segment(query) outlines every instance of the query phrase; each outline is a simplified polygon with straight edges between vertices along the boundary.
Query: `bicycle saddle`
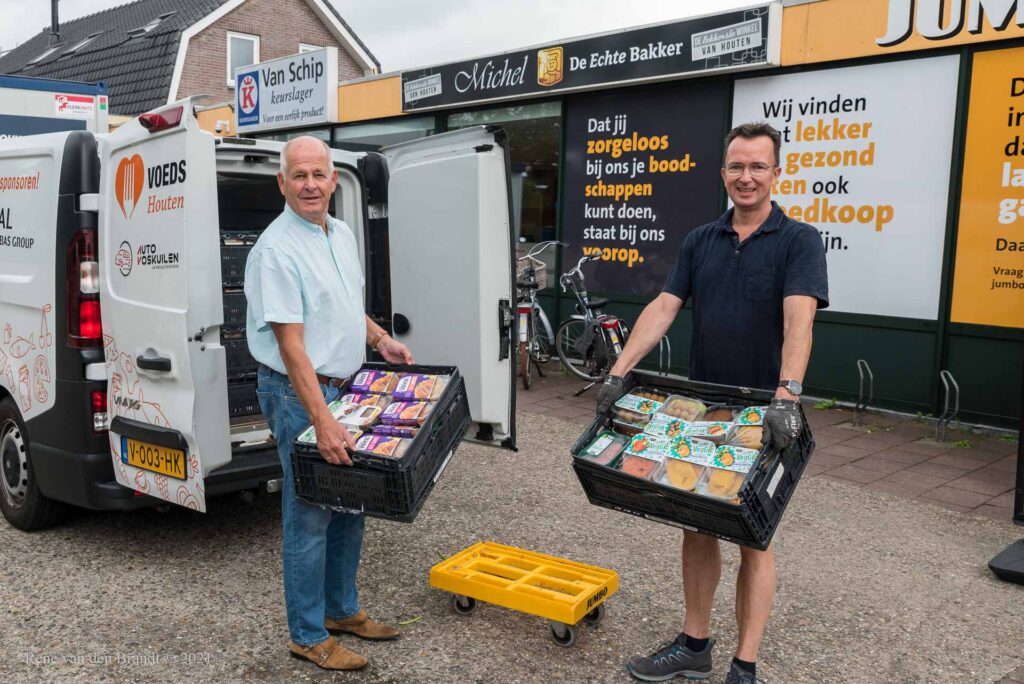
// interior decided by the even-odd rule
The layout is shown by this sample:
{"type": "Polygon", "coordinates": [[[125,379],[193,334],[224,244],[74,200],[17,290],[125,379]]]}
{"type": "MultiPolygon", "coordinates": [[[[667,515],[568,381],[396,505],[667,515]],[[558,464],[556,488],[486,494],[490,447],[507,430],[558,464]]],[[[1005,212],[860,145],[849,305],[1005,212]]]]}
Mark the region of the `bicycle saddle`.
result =
{"type": "Polygon", "coordinates": [[[516,286],[522,289],[538,289],[539,287],[538,283],[534,282],[517,281],[516,286]]]}
{"type": "Polygon", "coordinates": [[[592,298],[588,303],[587,308],[591,310],[599,309],[605,307],[609,302],[609,300],[605,298],[592,298]]]}

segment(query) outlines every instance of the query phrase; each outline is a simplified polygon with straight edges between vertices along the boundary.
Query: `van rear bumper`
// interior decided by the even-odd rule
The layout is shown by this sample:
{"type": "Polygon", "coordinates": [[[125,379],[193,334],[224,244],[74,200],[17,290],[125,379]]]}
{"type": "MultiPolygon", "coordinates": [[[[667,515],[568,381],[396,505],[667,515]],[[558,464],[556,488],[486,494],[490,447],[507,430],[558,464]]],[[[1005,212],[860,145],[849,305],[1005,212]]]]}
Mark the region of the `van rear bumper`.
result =
{"type": "MultiPolygon", "coordinates": [[[[40,490],[47,498],[94,510],[131,510],[163,504],[162,500],[146,495],[140,495],[116,482],[110,453],[84,454],[58,449],[35,443],[32,447],[32,465],[40,490]]],[[[283,476],[276,446],[234,452],[231,462],[208,474],[204,480],[208,498],[257,488],[265,482],[283,476]]]]}

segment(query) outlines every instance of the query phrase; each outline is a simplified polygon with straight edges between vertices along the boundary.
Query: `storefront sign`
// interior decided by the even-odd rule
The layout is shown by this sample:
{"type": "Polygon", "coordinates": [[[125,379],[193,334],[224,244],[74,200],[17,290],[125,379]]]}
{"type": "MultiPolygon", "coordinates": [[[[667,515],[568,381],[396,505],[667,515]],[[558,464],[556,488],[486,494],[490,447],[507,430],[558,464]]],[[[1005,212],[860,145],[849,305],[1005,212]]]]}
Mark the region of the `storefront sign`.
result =
{"type": "Polygon", "coordinates": [[[235,72],[236,107],[236,132],[243,133],[306,126],[337,121],[337,78],[338,65],[337,48],[329,47],[240,68],[235,72]]]}
{"type": "Polygon", "coordinates": [[[724,121],[728,98],[725,84],[694,82],[633,91],[626,98],[619,94],[586,95],[568,99],[566,114],[566,162],[563,199],[563,239],[569,243],[562,263],[573,264],[584,254],[597,255],[601,260],[584,266],[589,290],[648,296],[656,295],[664,284],[685,235],[693,229],[718,217],[721,197],[720,169],[724,121]]]}
{"type": "Polygon", "coordinates": [[[792,218],[813,225],[821,234],[828,260],[831,311],[936,320],[938,315],[959,57],[947,56],[737,81],[735,88],[734,123],[766,120],[783,133],[782,176],[773,189],[774,198],[792,218]]]}
{"type": "Polygon", "coordinates": [[[786,7],[784,15],[782,62],[784,66],[885,54],[1024,37],[1024,0],[875,0],[824,0],[786,7]]]}
{"type": "Polygon", "coordinates": [[[553,91],[569,91],[724,71],[777,65],[781,34],[781,6],[776,2],[759,7],[603,35],[463,62],[409,71],[402,74],[403,111],[418,110],[544,94],[553,91]]]}
{"type": "Polygon", "coordinates": [[[1011,50],[981,52],[974,55],[956,256],[951,317],[953,322],[1020,328],[1024,328],[1024,47],[1011,50]]]}

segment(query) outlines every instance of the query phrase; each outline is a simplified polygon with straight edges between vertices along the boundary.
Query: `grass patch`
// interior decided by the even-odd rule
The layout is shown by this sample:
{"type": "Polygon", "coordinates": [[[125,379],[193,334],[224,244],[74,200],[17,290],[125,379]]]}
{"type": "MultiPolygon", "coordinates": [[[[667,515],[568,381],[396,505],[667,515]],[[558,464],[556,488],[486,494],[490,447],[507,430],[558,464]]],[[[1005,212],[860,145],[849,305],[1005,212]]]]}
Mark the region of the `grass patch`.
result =
{"type": "Polygon", "coordinates": [[[961,440],[953,442],[952,446],[956,448],[971,448],[971,441],[964,439],[966,440],[961,440]]]}
{"type": "Polygon", "coordinates": [[[1019,441],[1017,435],[1013,434],[1002,434],[998,436],[1000,440],[1010,443],[1016,443],[1019,441]]]}
{"type": "Polygon", "coordinates": [[[814,408],[820,410],[828,410],[833,409],[838,407],[838,401],[834,399],[828,399],[819,401],[814,404],[814,408]]]}

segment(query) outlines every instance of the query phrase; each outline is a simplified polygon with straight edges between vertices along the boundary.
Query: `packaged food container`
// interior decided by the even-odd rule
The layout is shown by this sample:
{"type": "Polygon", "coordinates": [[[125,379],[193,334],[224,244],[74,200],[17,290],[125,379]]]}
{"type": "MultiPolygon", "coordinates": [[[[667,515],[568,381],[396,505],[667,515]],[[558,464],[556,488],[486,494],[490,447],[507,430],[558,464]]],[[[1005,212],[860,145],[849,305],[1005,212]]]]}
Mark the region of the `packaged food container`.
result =
{"type": "Polygon", "coordinates": [[[359,393],[351,393],[341,396],[340,401],[353,404],[376,406],[384,408],[393,401],[390,396],[381,394],[359,393]]]}
{"type": "Polygon", "coordinates": [[[743,407],[731,405],[716,404],[708,406],[707,412],[702,418],[703,421],[712,422],[733,422],[743,407]]]}
{"type": "Polygon", "coordinates": [[[735,422],[740,425],[762,425],[765,411],[768,407],[747,407],[740,412],[736,417],[735,422]]]}
{"type": "Polygon", "coordinates": [[[736,425],[732,433],[727,442],[728,444],[749,449],[760,450],[763,430],[763,427],[759,425],[736,425]]]}
{"type": "Polygon", "coordinates": [[[651,480],[661,464],[660,460],[626,452],[622,457],[619,468],[622,472],[641,479],[651,480]]]}
{"type": "Polygon", "coordinates": [[[688,437],[684,437],[673,442],[669,456],[679,459],[689,460],[704,465],[708,464],[714,459],[717,449],[716,445],[712,442],[703,439],[688,437]]]}
{"type": "Polygon", "coordinates": [[[365,370],[361,370],[354,376],[349,388],[355,392],[365,393],[388,394],[394,389],[394,385],[398,379],[396,373],[389,371],[365,370]]]}
{"type": "Polygon", "coordinates": [[[432,398],[438,376],[409,373],[400,375],[395,385],[393,396],[396,400],[407,401],[426,401],[432,398]]]}
{"type": "Polygon", "coordinates": [[[661,407],[661,403],[647,396],[635,393],[629,393],[620,398],[614,405],[614,415],[621,420],[634,424],[645,425],[653,414],[661,407]]]}
{"type": "Polygon", "coordinates": [[[352,409],[346,411],[338,420],[347,428],[365,428],[376,422],[380,416],[383,410],[379,406],[351,404],[345,404],[352,409]]]}
{"type": "Polygon", "coordinates": [[[725,443],[731,435],[734,424],[725,422],[714,422],[697,421],[688,424],[684,433],[685,436],[694,437],[707,440],[715,443],[716,445],[725,443]]]}
{"type": "Polygon", "coordinates": [[[642,433],[633,437],[630,441],[626,449],[627,453],[635,455],[639,455],[660,460],[672,453],[674,446],[674,441],[642,433]]]}
{"type": "Polygon", "coordinates": [[[415,426],[422,425],[433,410],[434,404],[430,402],[409,402],[395,401],[388,405],[380,416],[381,422],[393,425],[410,425],[415,426]]]}
{"type": "Polygon", "coordinates": [[[626,437],[607,431],[600,434],[578,455],[601,465],[610,465],[626,447],[627,441],[626,437]]]}
{"type": "Polygon", "coordinates": [[[730,470],[712,467],[708,467],[698,482],[696,491],[703,495],[729,501],[734,501],[746,478],[746,474],[730,470]]]}
{"type": "Polygon", "coordinates": [[[381,424],[377,424],[372,427],[372,432],[375,434],[409,438],[414,438],[420,429],[419,427],[381,424]]]}
{"type": "Polygon", "coordinates": [[[684,491],[693,491],[706,470],[706,467],[694,462],[677,458],[667,458],[664,463],[664,471],[661,479],[663,483],[684,491]]]}
{"type": "Polygon", "coordinates": [[[664,414],[654,414],[645,427],[643,431],[648,434],[658,437],[674,440],[682,437],[688,424],[684,421],[664,414]]]}
{"type": "Polygon", "coordinates": [[[403,456],[408,448],[412,440],[398,437],[375,434],[369,434],[361,437],[356,443],[356,447],[357,451],[388,457],[399,458],[403,456]]]}
{"type": "Polygon", "coordinates": [[[612,421],[613,430],[626,436],[634,436],[643,432],[646,426],[642,425],[638,425],[620,420],[617,418],[612,421]]]}
{"type": "Polygon", "coordinates": [[[733,446],[726,445],[718,448],[710,465],[720,468],[730,469],[742,473],[748,472],[755,464],[759,456],[759,451],[733,446]]]}
{"type": "Polygon", "coordinates": [[[658,411],[664,414],[690,422],[700,421],[708,410],[704,403],[698,400],[678,395],[671,395],[666,400],[658,411]]]}
{"type": "MultiPolygon", "coordinates": [[[[315,429],[311,424],[296,440],[306,444],[315,445],[317,441],[316,436],[315,429]]],[[[363,430],[352,428],[348,428],[346,425],[346,428],[354,440],[358,440],[363,434],[363,430]]]]}
{"type": "Polygon", "coordinates": [[[434,376],[435,380],[431,394],[429,398],[430,400],[434,401],[439,400],[450,379],[450,376],[434,376]]]}

